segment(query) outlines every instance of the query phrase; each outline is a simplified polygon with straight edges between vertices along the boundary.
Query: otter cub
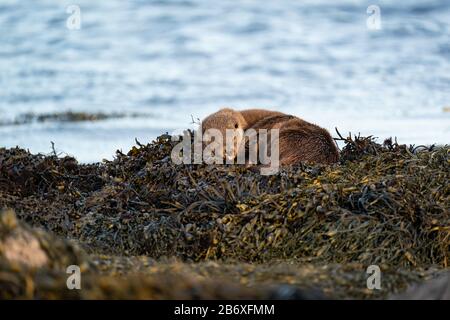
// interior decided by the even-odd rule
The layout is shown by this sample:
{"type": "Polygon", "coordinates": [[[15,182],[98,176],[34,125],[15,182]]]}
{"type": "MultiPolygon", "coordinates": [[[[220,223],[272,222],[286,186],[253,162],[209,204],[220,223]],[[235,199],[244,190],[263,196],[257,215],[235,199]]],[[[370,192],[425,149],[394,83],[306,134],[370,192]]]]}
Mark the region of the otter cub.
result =
{"type": "Polygon", "coordinates": [[[232,161],[236,158],[239,148],[244,138],[244,132],[259,121],[270,116],[279,116],[284,114],[280,112],[258,109],[251,109],[239,111],[228,108],[224,108],[204,118],[201,123],[201,128],[203,136],[203,140],[207,142],[211,140],[211,137],[207,130],[214,129],[221,132],[223,139],[223,149],[221,149],[221,154],[217,155],[221,158],[226,158],[232,161]],[[227,151],[226,134],[226,130],[233,130],[232,144],[227,151]]]}
{"type": "Polygon", "coordinates": [[[333,139],[327,130],[292,115],[276,115],[267,117],[255,123],[251,128],[256,130],[267,129],[269,134],[271,129],[279,129],[279,164],[282,166],[296,164],[303,161],[309,161],[324,164],[331,164],[337,162],[339,157],[339,152],[333,139]]]}

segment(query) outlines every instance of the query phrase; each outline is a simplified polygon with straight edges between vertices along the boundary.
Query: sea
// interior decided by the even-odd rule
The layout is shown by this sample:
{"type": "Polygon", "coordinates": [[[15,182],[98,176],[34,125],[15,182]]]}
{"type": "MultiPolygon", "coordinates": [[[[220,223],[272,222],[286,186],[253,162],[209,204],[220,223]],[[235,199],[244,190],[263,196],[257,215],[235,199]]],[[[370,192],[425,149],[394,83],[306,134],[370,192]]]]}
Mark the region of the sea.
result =
{"type": "Polygon", "coordinates": [[[0,147],[18,147],[45,154],[53,152],[52,145],[59,154],[75,156],[80,162],[89,163],[113,158],[116,150],[127,151],[137,142],[147,143],[164,133],[172,134],[196,126],[197,121],[222,107],[272,109],[295,115],[326,128],[337,138],[336,127],[343,136],[350,134],[376,137],[380,142],[389,137],[396,138],[399,143],[425,145],[450,143],[450,0],[377,1],[353,0],[334,1],[314,0],[138,0],[131,1],[109,0],[1,0],[0,5],[0,147]],[[38,120],[40,115],[68,113],[105,114],[104,120],[88,121],[38,120]],[[17,121],[30,114],[37,117],[25,122],[17,121]]]}

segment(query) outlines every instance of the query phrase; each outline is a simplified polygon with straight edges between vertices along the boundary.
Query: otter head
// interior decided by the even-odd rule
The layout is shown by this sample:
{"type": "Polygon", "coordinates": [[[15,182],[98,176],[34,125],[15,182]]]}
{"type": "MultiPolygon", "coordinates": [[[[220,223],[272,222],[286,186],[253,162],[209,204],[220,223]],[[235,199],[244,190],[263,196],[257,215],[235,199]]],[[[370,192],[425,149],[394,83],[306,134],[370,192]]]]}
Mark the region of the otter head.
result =
{"type": "Polygon", "coordinates": [[[233,161],[236,157],[238,153],[238,149],[244,137],[244,131],[247,127],[247,123],[241,113],[237,111],[228,108],[224,108],[215,113],[211,114],[202,121],[201,126],[203,137],[203,142],[205,146],[211,143],[221,144],[214,148],[215,152],[214,156],[222,159],[224,158],[233,161]],[[221,141],[216,141],[219,132],[222,139],[221,141]]]}

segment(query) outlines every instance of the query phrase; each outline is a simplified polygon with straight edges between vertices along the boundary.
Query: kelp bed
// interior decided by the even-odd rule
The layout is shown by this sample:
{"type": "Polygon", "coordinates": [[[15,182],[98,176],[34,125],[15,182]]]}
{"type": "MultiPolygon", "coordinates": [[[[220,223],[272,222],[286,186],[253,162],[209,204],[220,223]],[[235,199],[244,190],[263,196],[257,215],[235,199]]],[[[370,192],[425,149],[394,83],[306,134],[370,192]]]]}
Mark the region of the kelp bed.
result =
{"type": "Polygon", "coordinates": [[[416,147],[401,145],[389,139],[380,145],[371,137],[341,138],[344,143],[339,164],[331,166],[307,164],[282,169],[277,175],[263,176],[255,168],[241,165],[174,165],[169,157],[174,144],[167,134],[146,146],[139,143],[126,154],[118,151],[114,160],[95,164],[79,164],[74,158],[32,154],[22,149],[0,149],[0,207],[5,209],[0,218],[0,298],[137,298],[174,299],[215,298],[234,299],[385,298],[405,290],[408,285],[448,272],[450,252],[449,146],[416,147]],[[82,274],[82,290],[67,290],[66,267],[73,264],[80,266],[82,274]],[[368,290],[366,267],[377,264],[381,269],[381,290],[368,290]]]}

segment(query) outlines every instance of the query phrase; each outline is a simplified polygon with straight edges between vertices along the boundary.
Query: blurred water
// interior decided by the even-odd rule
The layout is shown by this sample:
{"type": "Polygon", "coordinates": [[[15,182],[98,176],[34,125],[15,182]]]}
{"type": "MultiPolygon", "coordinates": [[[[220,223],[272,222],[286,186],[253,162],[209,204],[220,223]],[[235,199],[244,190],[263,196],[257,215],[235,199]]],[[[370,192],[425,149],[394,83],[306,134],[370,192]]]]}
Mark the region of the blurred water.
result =
{"type": "Polygon", "coordinates": [[[52,140],[58,150],[75,156],[82,161],[99,161],[103,158],[111,159],[116,149],[128,150],[136,137],[142,142],[149,141],[161,133],[191,126],[191,116],[201,118],[223,106],[232,106],[237,108],[266,107],[297,115],[328,128],[334,135],[334,126],[344,133],[350,131],[384,138],[397,135],[399,142],[421,144],[450,143],[450,113],[443,110],[450,105],[450,1],[380,1],[382,30],[369,30],[366,25],[368,1],[348,0],[339,2],[282,0],[272,1],[205,1],[199,0],[161,1],[83,1],[3,0],[0,5],[0,120],[11,120],[26,112],[43,113],[68,111],[146,113],[149,117],[116,119],[96,122],[72,123],[37,123],[0,127],[0,146],[21,146],[35,152],[50,152],[52,140]],[[73,3],[81,8],[81,30],[69,30],[66,26],[66,7],[73,3]]]}

